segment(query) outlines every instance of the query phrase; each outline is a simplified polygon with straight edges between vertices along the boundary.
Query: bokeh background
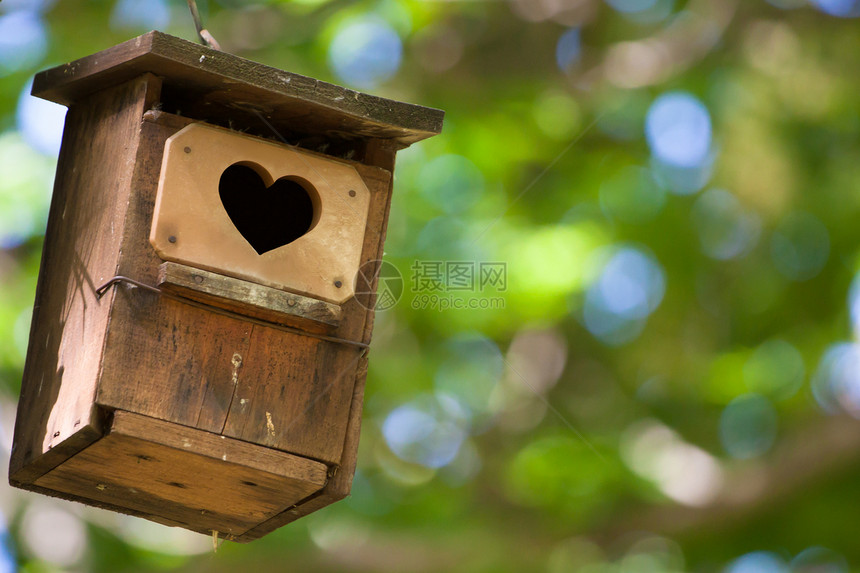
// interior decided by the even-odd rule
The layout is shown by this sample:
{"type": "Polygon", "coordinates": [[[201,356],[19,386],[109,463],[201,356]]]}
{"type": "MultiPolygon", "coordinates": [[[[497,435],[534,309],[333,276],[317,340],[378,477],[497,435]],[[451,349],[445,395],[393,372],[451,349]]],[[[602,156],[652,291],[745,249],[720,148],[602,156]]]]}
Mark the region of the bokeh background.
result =
{"type": "MultiPolygon", "coordinates": [[[[386,254],[405,279],[399,302],[376,317],[358,469],[351,497],[248,545],[225,543],[213,554],[211,538],[0,486],[0,571],[310,571],[615,572],[840,573],[860,570],[860,347],[854,340],[860,321],[860,59],[860,0],[304,0],[253,2],[204,0],[199,5],[206,25],[226,50],[280,68],[378,94],[447,110],[444,133],[400,153],[386,254]],[[459,291],[452,282],[416,284],[427,263],[504,263],[505,284],[459,291]],[[443,298],[475,308],[440,310],[443,298]]],[[[45,225],[65,109],[28,96],[33,73],[97,51],[154,28],[194,40],[194,29],[184,1],[175,0],[56,1],[2,0],[0,8],[0,461],[5,475],[45,225]]]]}

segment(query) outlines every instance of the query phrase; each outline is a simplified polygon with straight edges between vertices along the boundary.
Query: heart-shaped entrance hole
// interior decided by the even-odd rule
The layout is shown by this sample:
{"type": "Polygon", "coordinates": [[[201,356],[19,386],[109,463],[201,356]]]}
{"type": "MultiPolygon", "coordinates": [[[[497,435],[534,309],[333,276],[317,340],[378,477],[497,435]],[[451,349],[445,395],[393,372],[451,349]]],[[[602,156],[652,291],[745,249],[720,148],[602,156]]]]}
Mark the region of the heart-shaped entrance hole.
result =
{"type": "Polygon", "coordinates": [[[284,177],[267,186],[258,172],[247,164],[232,164],[222,173],[219,183],[219,196],[230,219],[239,232],[260,255],[290,243],[307,233],[315,223],[315,203],[308,189],[296,180],[284,177]]]}

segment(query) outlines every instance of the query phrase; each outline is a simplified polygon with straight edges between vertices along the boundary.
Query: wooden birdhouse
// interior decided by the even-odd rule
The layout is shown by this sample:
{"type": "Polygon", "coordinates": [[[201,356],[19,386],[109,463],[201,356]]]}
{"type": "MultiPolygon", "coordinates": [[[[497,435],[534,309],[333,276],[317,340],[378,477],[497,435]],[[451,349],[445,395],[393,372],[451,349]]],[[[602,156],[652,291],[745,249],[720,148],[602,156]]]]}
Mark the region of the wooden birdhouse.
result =
{"type": "Polygon", "coordinates": [[[443,112],[375,97],[259,64],[155,31],[109,49],[37,75],[33,94],[69,106],[46,235],[10,466],[10,482],[15,486],[238,541],[250,541],[348,495],[355,466],[378,267],[383,251],[396,151],[440,132],[443,112]]]}

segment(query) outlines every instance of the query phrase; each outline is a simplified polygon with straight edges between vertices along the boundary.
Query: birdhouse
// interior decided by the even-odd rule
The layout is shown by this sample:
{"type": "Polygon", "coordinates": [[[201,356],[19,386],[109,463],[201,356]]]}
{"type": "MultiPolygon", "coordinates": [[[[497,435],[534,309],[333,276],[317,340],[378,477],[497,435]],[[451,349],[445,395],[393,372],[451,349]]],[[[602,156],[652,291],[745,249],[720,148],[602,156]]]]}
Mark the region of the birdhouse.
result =
{"type": "Polygon", "coordinates": [[[15,486],[242,542],[252,540],[348,495],[355,467],[378,270],[383,252],[396,151],[440,132],[444,112],[368,95],[269,67],[154,31],[120,45],[36,75],[33,94],[69,106],[44,247],[10,465],[10,482],[15,486]]]}

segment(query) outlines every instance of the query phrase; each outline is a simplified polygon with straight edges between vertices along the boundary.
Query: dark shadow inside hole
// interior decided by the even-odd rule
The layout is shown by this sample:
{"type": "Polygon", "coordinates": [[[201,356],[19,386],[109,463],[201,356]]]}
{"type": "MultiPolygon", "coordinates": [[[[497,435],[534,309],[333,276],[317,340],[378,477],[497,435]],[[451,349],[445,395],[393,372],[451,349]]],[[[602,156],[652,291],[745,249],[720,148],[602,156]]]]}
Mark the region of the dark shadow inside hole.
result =
{"type": "Polygon", "coordinates": [[[254,169],[245,165],[233,164],[222,173],[219,183],[219,195],[227,213],[236,228],[259,255],[290,243],[307,233],[313,224],[314,216],[314,204],[308,191],[299,182],[284,178],[279,179],[267,188],[263,180],[254,169]]]}

